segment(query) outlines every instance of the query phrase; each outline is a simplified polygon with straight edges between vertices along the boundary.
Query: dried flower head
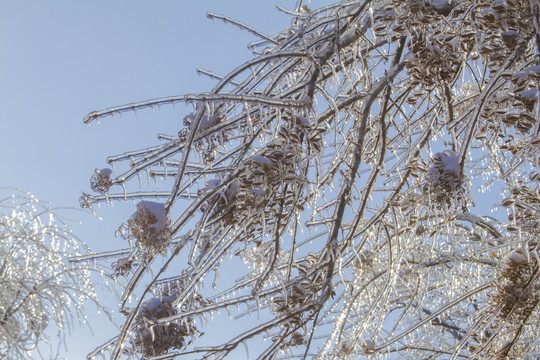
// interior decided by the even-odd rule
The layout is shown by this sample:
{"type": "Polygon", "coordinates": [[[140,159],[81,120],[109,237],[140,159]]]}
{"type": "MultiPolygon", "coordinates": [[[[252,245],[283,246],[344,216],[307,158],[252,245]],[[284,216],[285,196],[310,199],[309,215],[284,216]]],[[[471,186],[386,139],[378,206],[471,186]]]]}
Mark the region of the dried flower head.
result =
{"type": "Polygon", "coordinates": [[[445,151],[437,153],[431,158],[432,165],[428,171],[423,189],[425,193],[430,195],[430,198],[434,200],[436,204],[447,206],[458,205],[462,205],[465,199],[465,195],[464,184],[459,163],[458,156],[453,150],[446,150],[445,151]]]}
{"type": "Polygon", "coordinates": [[[166,213],[164,204],[150,201],[142,201],[137,204],[137,210],[130,218],[127,222],[130,236],[136,239],[138,247],[142,249],[146,253],[164,253],[170,243],[171,239],[169,224],[170,222],[166,213]]]}
{"type": "Polygon", "coordinates": [[[537,251],[533,248],[529,248],[527,244],[523,244],[514,248],[507,256],[500,275],[497,279],[494,286],[495,290],[490,295],[490,307],[488,308],[491,312],[496,314],[498,322],[494,325],[500,324],[503,328],[498,330],[499,334],[497,341],[490,345],[488,354],[504,354],[496,358],[503,358],[512,351],[516,352],[519,348],[514,346],[514,341],[509,341],[515,332],[525,325],[540,301],[540,297],[537,291],[537,286],[539,277],[537,261],[531,261],[530,251],[537,251]]]}
{"type": "Polygon", "coordinates": [[[95,168],[95,172],[92,176],[90,180],[91,189],[96,192],[103,194],[107,193],[110,187],[112,186],[113,182],[111,178],[112,170],[108,168],[104,168],[100,170],[95,168]]]}
{"type": "Polygon", "coordinates": [[[181,313],[172,304],[177,294],[173,293],[172,295],[151,298],[143,303],[135,320],[137,324],[132,333],[132,337],[130,341],[132,347],[132,351],[139,353],[145,356],[154,356],[166,353],[172,349],[181,349],[186,343],[185,336],[194,335],[197,331],[195,326],[189,318],[177,321],[174,321],[163,324],[155,324],[158,320],[181,313]]]}

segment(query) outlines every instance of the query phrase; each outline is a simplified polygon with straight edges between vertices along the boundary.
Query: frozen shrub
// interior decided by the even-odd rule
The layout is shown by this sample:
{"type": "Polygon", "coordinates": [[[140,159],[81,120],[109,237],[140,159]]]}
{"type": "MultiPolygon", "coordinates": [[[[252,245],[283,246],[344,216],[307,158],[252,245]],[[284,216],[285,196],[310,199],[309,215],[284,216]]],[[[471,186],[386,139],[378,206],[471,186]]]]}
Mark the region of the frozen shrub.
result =
{"type": "Polygon", "coordinates": [[[91,266],[85,263],[75,264],[68,259],[77,256],[82,252],[88,250],[61,221],[62,217],[48,204],[38,200],[30,194],[11,189],[0,188],[2,195],[0,202],[0,359],[35,359],[43,342],[52,348],[55,342],[54,335],[64,338],[64,332],[84,311],[83,306],[86,300],[98,301],[90,278],[91,266]]]}

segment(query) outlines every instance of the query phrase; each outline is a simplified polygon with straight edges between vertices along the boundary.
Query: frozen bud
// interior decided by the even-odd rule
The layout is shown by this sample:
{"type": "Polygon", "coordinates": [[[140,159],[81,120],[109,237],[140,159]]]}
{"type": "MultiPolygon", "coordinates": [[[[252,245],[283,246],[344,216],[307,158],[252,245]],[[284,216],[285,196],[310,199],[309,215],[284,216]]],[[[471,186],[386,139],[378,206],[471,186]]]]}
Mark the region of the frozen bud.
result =
{"type": "Polygon", "coordinates": [[[492,4],[491,5],[494,10],[499,11],[505,11],[508,5],[506,1],[507,0],[493,0],[492,4]]]}
{"type": "Polygon", "coordinates": [[[532,65],[534,66],[527,67],[524,71],[524,72],[529,73],[536,73],[540,74],[540,65],[532,65]]]}
{"type": "Polygon", "coordinates": [[[254,197],[262,197],[266,194],[265,190],[264,190],[260,188],[252,188],[254,189],[250,189],[249,193],[254,197]]]}
{"type": "MultiPolygon", "coordinates": [[[[215,115],[203,115],[200,120],[197,132],[200,133],[212,127],[218,123],[220,119],[219,113],[215,115]]],[[[197,115],[196,113],[191,113],[185,117],[184,120],[184,125],[190,127],[191,127],[193,123],[196,119],[197,115]]]]}
{"type": "Polygon", "coordinates": [[[540,80],[540,65],[534,65],[525,69],[524,71],[529,79],[536,81],[540,80]]]}
{"type": "Polygon", "coordinates": [[[502,33],[502,37],[504,42],[510,45],[515,43],[518,39],[520,37],[518,32],[514,30],[509,30],[502,33]]]}
{"type": "Polygon", "coordinates": [[[530,257],[528,249],[524,247],[518,247],[508,254],[508,261],[510,265],[520,265],[528,263],[530,259],[530,257]]]}
{"type": "Polygon", "coordinates": [[[515,232],[519,230],[520,229],[515,226],[511,225],[509,225],[508,227],[507,225],[507,230],[510,232],[515,232]]]}
{"type": "Polygon", "coordinates": [[[453,173],[455,176],[460,177],[461,173],[461,169],[459,165],[459,161],[458,156],[456,152],[451,150],[446,150],[442,152],[443,157],[443,160],[445,168],[445,171],[449,171],[453,173]]]}
{"type": "Polygon", "coordinates": [[[218,179],[211,179],[206,182],[205,187],[198,190],[198,194],[199,196],[209,191],[215,190],[220,184],[220,180],[218,179]]]}
{"type": "Polygon", "coordinates": [[[536,135],[531,138],[531,145],[535,145],[536,146],[540,145],[540,135],[536,135]]]}
{"type": "Polygon", "coordinates": [[[514,83],[521,82],[527,79],[527,73],[523,72],[518,72],[513,75],[512,80],[514,83]]]}
{"type": "Polygon", "coordinates": [[[220,180],[218,179],[211,179],[207,181],[206,184],[207,187],[216,187],[220,184],[220,180]]]}
{"type": "Polygon", "coordinates": [[[367,339],[364,339],[362,342],[362,348],[366,354],[370,354],[375,352],[375,342],[371,340],[367,339]]]}
{"type": "Polygon", "coordinates": [[[538,172],[534,171],[529,174],[529,178],[531,181],[535,181],[540,182],[540,174],[538,172]]]}
{"type": "Polygon", "coordinates": [[[81,208],[92,208],[91,195],[88,194],[83,192],[83,193],[79,199],[81,208]]]}
{"type": "Polygon", "coordinates": [[[434,154],[431,160],[432,165],[429,169],[426,178],[426,183],[424,187],[424,191],[443,191],[448,193],[456,191],[462,183],[461,170],[457,153],[452,150],[445,150],[445,151],[434,154]]]}
{"type": "Polygon", "coordinates": [[[537,94],[538,94],[538,90],[535,88],[528,88],[530,89],[523,90],[516,93],[516,98],[517,98],[523,101],[531,101],[536,100],[537,94]]]}
{"type": "Polygon", "coordinates": [[[353,339],[344,339],[346,340],[342,340],[338,347],[338,350],[336,355],[340,356],[349,355],[354,349],[355,344],[355,340],[353,339]]]}
{"type": "Polygon", "coordinates": [[[132,267],[134,263],[134,259],[130,259],[129,257],[124,257],[126,258],[120,258],[112,264],[112,267],[114,271],[114,273],[111,277],[115,278],[119,276],[126,276],[132,269],[132,267]]]}
{"type": "Polygon", "coordinates": [[[434,10],[438,13],[444,16],[445,16],[449,15],[452,10],[455,6],[457,1],[453,0],[431,0],[431,4],[434,10]]]}
{"type": "Polygon", "coordinates": [[[428,176],[432,179],[437,178],[444,173],[451,174],[458,178],[460,177],[461,173],[461,169],[459,165],[459,161],[457,153],[451,150],[446,150],[441,153],[437,153],[431,158],[433,165],[428,172],[428,176]]]}
{"type": "Polygon", "coordinates": [[[159,203],[150,201],[140,201],[137,205],[139,210],[143,209],[147,210],[150,214],[149,215],[150,223],[151,221],[150,227],[159,230],[169,222],[165,209],[165,205],[163,203],[159,203]]]}
{"type": "Polygon", "coordinates": [[[414,53],[413,52],[409,52],[404,56],[404,60],[405,66],[410,68],[416,66],[418,62],[418,60],[414,53]]]}
{"type": "Polygon", "coordinates": [[[141,312],[145,313],[148,317],[157,319],[163,317],[171,315],[175,312],[171,304],[174,301],[176,294],[172,294],[168,296],[154,297],[149,299],[144,302],[141,307],[141,312]]]}
{"type": "Polygon", "coordinates": [[[234,181],[231,181],[227,188],[226,187],[225,194],[228,202],[229,202],[233,201],[239,191],[240,188],[239,183],[237,180],[232,180],[234,181]]]}
{"type": "Polygon", "coordinates": [[[157,320],[179,314],[178,309],[171,305],[176,296],[176,293],[168,296],[153,297],[145,301],[141,306],[136,318],[136,328],[133,335],[129,340],[135,351],[141,354],[146,358],[167,353],[171,349],[179,349],[183,347],[186,342],[184,338],[197,332],[195,326],[188,317],[180,321],[173,321],[158,325],[157,320]]]}

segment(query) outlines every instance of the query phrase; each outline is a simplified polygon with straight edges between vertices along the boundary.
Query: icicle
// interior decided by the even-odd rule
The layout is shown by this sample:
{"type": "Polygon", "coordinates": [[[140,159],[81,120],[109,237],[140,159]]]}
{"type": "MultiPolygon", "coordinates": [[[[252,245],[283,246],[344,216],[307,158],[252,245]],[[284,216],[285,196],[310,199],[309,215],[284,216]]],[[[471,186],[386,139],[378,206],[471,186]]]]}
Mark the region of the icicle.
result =
{"type": "Polygon", "coordinates": [[[125,185],[125,181],[123,181],[122,180],[121,185],[123,189],[124,195],[124,199],[127,203],[128,198],[127,197],[127,189],[125,185]]]}

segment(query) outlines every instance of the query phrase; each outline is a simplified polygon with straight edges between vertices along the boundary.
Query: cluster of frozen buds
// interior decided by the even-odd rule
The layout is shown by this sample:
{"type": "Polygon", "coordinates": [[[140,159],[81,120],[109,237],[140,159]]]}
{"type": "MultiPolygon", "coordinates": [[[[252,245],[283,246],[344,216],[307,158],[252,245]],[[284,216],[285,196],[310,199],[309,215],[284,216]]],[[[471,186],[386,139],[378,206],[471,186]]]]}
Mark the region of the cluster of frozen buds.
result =
{"type": "MultiPolygon", "coordinates": [[[[509,212],[508,217],[509,220],[522,228],[537,228],[540,223],[538,207],[540,206],[540,188],[520,179],[516,183],[510,190],[511,197],[502,200],[502,205],[505,207],[513,207],[513,211],[509,212]]],[[[536,175],[533,174],[533,180],[536,175]]]]}
{"type": "Polygon", "coordinates": [[[181,349],[186,343],[185,337],[193,335],[197,333],[196,327],[190,319],[185,319],[162,324],[156,324],[158,320],[179,314],[180,311],[172,304],[178,294],[174,293],[171,295],[151,298],[143,303],[136,317],[136,326],[132,334],[130,341],[132,347],[135,352],[148,356],[154,356],[164,354],[173,349],[181,349]]]}
{"type": "Polygon", "coordinates": [[[129,231],[129,238],[136,238],[136,245],[146,254],[164,253],[171,241],[171,232],[169,226],[170,222],[167,215],[164,204],[150,201],[140,201],[137,205],[137,210],[130,218],[127,222],[127,227],[129,231]]]}
{"type": "MultiPolygon", "coordinates": [[[[211,163],[214,159],[217,146],[223,144],[228,141],[228,133],[221,130],[211,134],[208,134],[194,143],[195,149],[200,152],[205,163],[211,163]]],[[[214,104],[208,106],[207,114],[201,116],[195,136],[196,138],[222,122],[226,118],[222,110],[222,104],[214,104]]],[[[194,127],[194,122],[200,114],[200,106],[197,106],[196,111],[185,116],[183,121],[186,128],[180,131],[178,135],[180,140],[183,141],[187,140],[190,131],[193,131],[194,127]]]]}
{"type": "Polygon", "coordinates": [[[453,36],[445,34],[428,35],[419,31],[413,36],[408,45],[410,51],[405,58],[405,64],[407,71],[411,77],[414,84],[422,84],[426,89],[430,89],[441,83],[448,83],[452,80],[460,65],[461,60],[460,53],[455,51],[454,46],[453,36]]]}
{"type": "Polygon", "coordinates": [[[344,357],[352,354],[356,347],[357,343],[359,343],[362,354],[369,355],[375,353],[375,342],[369,339],[364,339],[360,341],[360,340],[353,338],[347,338],[342,340],[336,348],[335,354],[339,357],[344,357]]]}
{"type": "MultiPolygon", "coordinates": [[[[537,121],[535,112],[538,102],[539,93],[537,85],[540,80],[540,65],[534,65],[525,68],[517,73],[513,69],[502,73],[502,77],[509,80],[505,88],[498,92],[491,98],[483,109],[482,116],[495,131],[495,135],[499,133],[501,123],[509,127],[513,126],[517,130],[523,134],[529,133],[534,127],[537,121]]],[[[501,149],[510,150],[515,155],[519,150],[516,143],[511,144],[510,139],[515,139],[510,135],[508,140],[501,146],[501,149]]]]}
{"type": "MultiPolygon", "coordinates": [[[[422,88],[430,89],[442,83],[450,83],[458,70],[464,54],[455,50],[458,45],[457,29],[462,26],[451,26],[452,20],[446,18],[454,9],[457,1],[451,0],[396,0],[388,2],[376,13],[374,26],[376,31],[388,24],[388,35],[395,38],[406,37],[410,39],[408,46],[409,52],[404,59],[408,74],[411,76],[411,84],[422,84],[422,88]]],[[[386,34],[386,30],[380,35],[386,34]]]]}
{"type": "Polygon", "coordinates": [[[431,186],[439,186],[451,191],[455,189],[460,183],[461,179],[461,171],[457,153],[451,150],[445,150],[445,151],[437,153],[431,158],[432,165],[428,171],[428,181],[431,186]]]}
{"type": "MultiPolygon", "coordinates": [[[[287,288],[287,292],[282,296],[277,296],[272,299],[273,305],[272,309],[275,314],[282,315],[291,315],[283,324],[285,329],[295,328],[299,328],[304,324],[305,320],[306,312],[294,313],[301,308],[307,306],[316,302],[323,286],[323,276],[317,265],[318,259],[316,255],[310,253],[303,264],[298,264],[297,268],[300,274],[296,281],[287,288]]],[[[290,340],[283,343],[293,346],[304,344],[305,338],[299,332],[294,332],[290,340]]]]}
{"type": "Polygon", "coordinates": [[[234,203],[236,199],[236,196],[239,190],[239,184],[237,180],[232,180],[227,186],[223,185],[223,180],[217,179],[210,179],[205,183],[205,187],[198,190],[198,197],[203,196],[213,191],[214,195],[210,196],[206,203],[201,206],[201,210],[204,212],[211,209],[216,216],[221,216],[223,221],[228,225],[232,224],[234,221],[234,214],[232,210],[234,209],[234,203]]]}
{"type": "Polygon", "coordinates": [[[275,221],[276,217],[291,212],[296,195],[296,185],[303,183],[304,179],[299,170],[304,144],[309,151],[316,152],[321,151],[323,128],[313,126],[307,118],[286,113],[282,115],[283,124],[279,129],[272,140],[259,152],[244,159],[239,169],[241,170],[236,178],[225,185],[223,179],[211,179],[206,182],[205,186],[198,191],[198,197],[205,196],[210,192],[214,193],[200,209],[204,211],[212,209],[213,214],[229,225],[233,224],[247,217],[251,219],[253,224],[249,229],[253,230],[259,228],[261,224],[269,224],[275,221]]]}
{"type": "Polygon", "coordinates": [[[279,128],[275,138],[260,152],[246,159],[243,164],[242,171],[238,177],[239,190],[236,196],[236,210],[239,217],[256,213],[263,214],[266,223],[272,223],[276,217],[292,212],[292,207],[296,205],[296,187],[304,181],[301,170],[302,147],[304,143],[312,151],[319,152],[322,145],[321,129],[312,127],[307,118],[284,114],[283,119],[286,123],[279,128]]]}
{"type": "Polygon", "coordinates": [[[138,264],[136,260],[134,258],[130,257],[123,257],[118,259],[112,264],[112,268],[114,271],[111,277],[116,279],[119,276],[127,277],[128,275],[131,271],[133,267],[134,266],[138,264]]]}
{"type": "Polygon", "coordinates": [[[94,173],[90,180],[90,185],[92,190],[101,194],[107,193],[110,188],[113,184],[113,182],[111,178],[112,170],[108,168],[104,168],[100,170],[99,169],[95,169],[94,173]]]}
{"type": "Polygon", "coordinates": [[[526,68],[512,76],[510,80],[511,84],[510,90],[508,94],[509,100],[512,104],[511,111],[507,112],[502,121],[507,125],[513,125],[516,129],[522,133],[527,133],[533,128],[537,121],[535,114],[535,110],[538,102],[538,83],[540,80],[540,66],[536,65],[526,68]]]}
{"type": "Polygon", "coordinates": [[[429,194],[431,198],[437,203],[450,205],[455,200],[463,200],[463,181],[457,153],[451,150],[445,150],[434,155],[431,159],[432,164],[428,171],[423,189],[424,193],[429,194]]]}
{"type": "MultiPolygon", "coordinates": [[[[508,253],[503,264],[503,268],[501,273],[494,285],[494,291],[490,294],[490,307],[491,311],[497,314],[497,319],[508,328],[499,330],[499,337],[491,346],[490,351],[497,354],[504,353],[507,357],[511,349],[506,346],[509,340],[514,336],[513,331],[525,325],[529,318],[540,302],[540,297],[538,293],[538,256],[536,248],[536,243],[532,244],[530,243],[517,246],[508,253]]],[[[498,326],[495,322],[492,326],[498,326]]]]}
{"type": "Polygon", "coordinates": [[[529,37],[534,31],[534,24],[533,15],[531,11],[531,2],[524,0],[482,0],[476,2],[476,6],[471,10],[471,18],[478,32],[477,40],[479,45],[478,48],[479,53],[487,59],[490,66],[497,66],[501,64],[515,48],[524,46],[527,42],[529,37]]]}

